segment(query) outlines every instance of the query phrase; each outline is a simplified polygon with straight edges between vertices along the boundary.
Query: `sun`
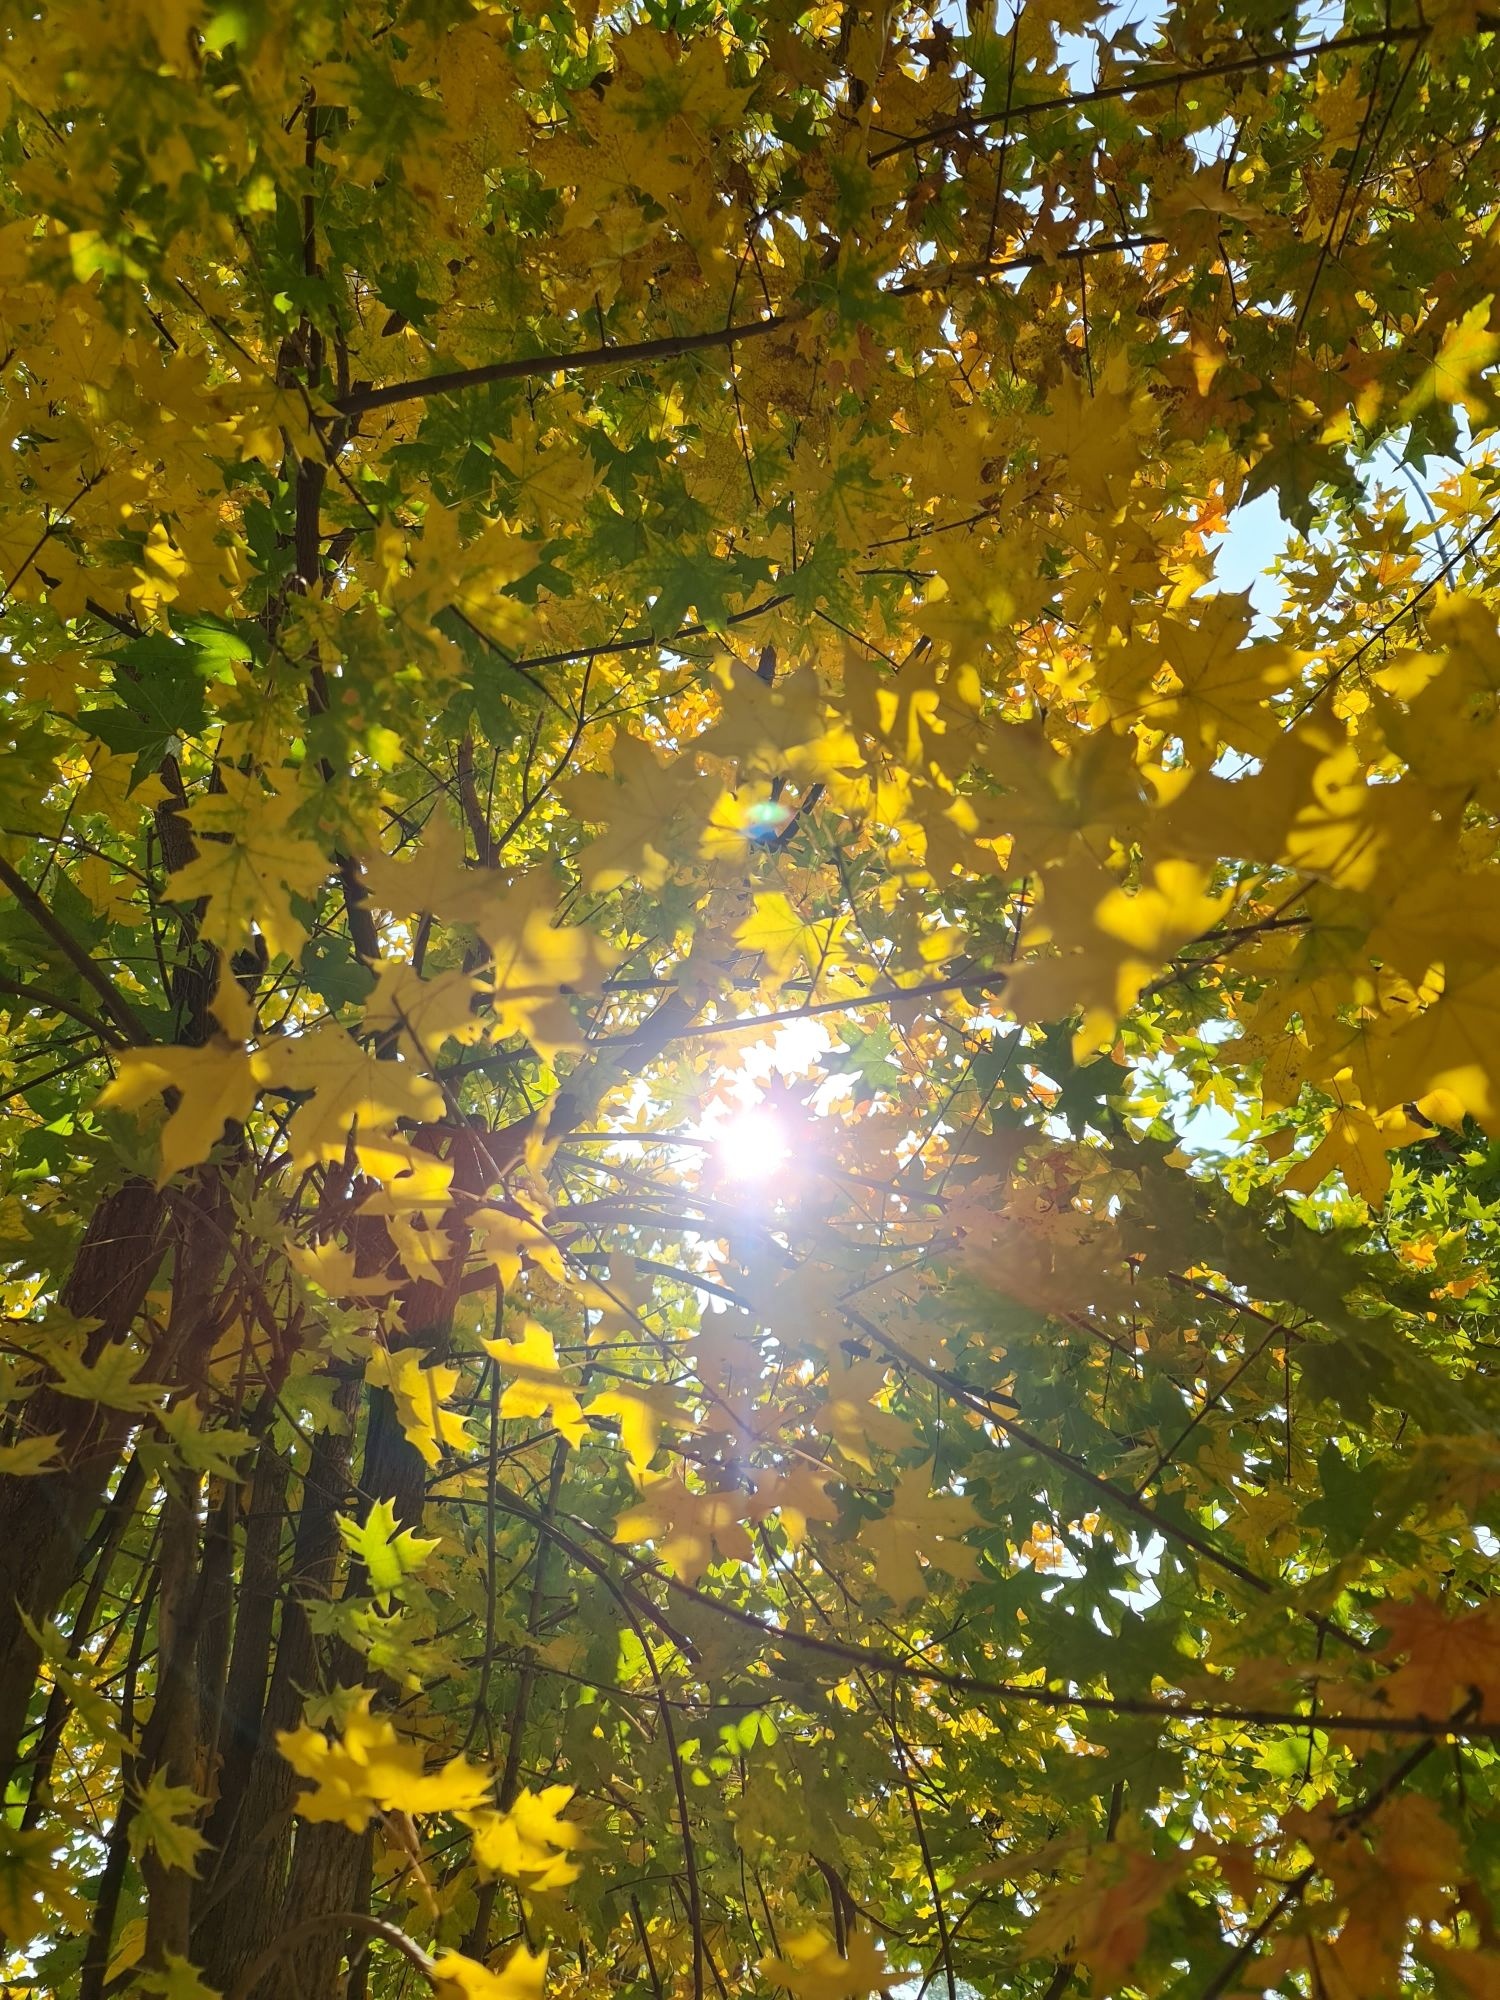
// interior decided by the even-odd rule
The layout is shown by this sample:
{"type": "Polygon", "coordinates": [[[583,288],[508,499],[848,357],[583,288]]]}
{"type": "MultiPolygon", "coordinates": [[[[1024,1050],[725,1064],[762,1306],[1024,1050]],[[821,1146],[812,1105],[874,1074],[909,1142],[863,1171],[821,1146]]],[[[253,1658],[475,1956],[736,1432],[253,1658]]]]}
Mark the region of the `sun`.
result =
{"type": "Polygon", "coordinates": [[[715,1145],[720,1167],[727,1177],[743,1180],[764,1180],[779,1172],[791,1158],[791,1146],[786,1127],[775,1114],[763,1108],[753,1107],[737,1112],[715,1135],[715,1145]]]}

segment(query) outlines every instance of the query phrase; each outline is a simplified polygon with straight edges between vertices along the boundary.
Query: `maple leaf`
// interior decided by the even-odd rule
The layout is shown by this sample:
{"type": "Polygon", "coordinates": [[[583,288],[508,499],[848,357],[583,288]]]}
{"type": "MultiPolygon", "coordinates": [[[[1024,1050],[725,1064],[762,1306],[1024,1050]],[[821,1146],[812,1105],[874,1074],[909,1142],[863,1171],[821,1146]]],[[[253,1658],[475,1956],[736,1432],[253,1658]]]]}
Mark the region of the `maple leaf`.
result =
{"type": "Polygon", "coordinates": [[[1192,607],[1199,613],[1195,623],[1163,619],[1159,641],[1172,678],[1169,690],[1141,702],[1140,719],[1179,736],[1190,761],[1211,761],[1224,745],[1251,755],[1261,755],[1279,735],[1282,722],[1269,706],[1271,698],[1293,684],[1302,663],[1297,653],[1269,641],[1246,645],[1252,617],[1249,593],[1221,594],[1192,607]]]}
{"type": "Polygon", "coordinates": [[[829,1497],[828,1488],[838,1477],[831,1469],[803,1461],[798,1461],[772,1472],[757,1472],[755,1476],[755,1500],[757,1510],[763,1518],[778,1512],[789,1545],[794,1549],[801,1546],[813,1521],[835,1521],[840,1515],[840,1505],[829,1497]]]}
{"type": "Polygon", "coordinates": [[[1072,1044],[1076,1062],[1108,1044],[1118,1019],[1130,1008],[1176,950],[1211,931],[1232,900],[1230,893],[1212,894],[1210,868],[1185,860],[1156,863],[1148,880],[1129,890],[1096,864],[1083,858],[1047,872],[1041,922],[1033,925],[1031,935],[1036,945],[1053,936],[1062,950],[1055,957],[1033,957],[1011,972],[1006,1000],[1022,1020],[1046,1020],[1081,1009],[1084,1017],[1072,1044]]]}
{"type": "Polygon", "coordinates": [[[141,1448],[148,1457],[154,1450],[163,1449],[171,1462],[217,1479],[236,1480],[243,1456],[253,1449],[256,1441],[250,1433],[221,1424],[209,1425],[195,1395],[174,1400],[170,1408],[159,1409],[154,1420],[163,1443],[160,1447],[144,1441],[141,1448]]]}
{"type": "Polygon", "coordinates": [[[516,1881],[527,1894],[544,1893],[565,1887],[579,1878],[580,1868],[570,1857],[583,1841],[579,1828],[559,1817],[574,1795],[572,1786],[553,1785],[536,1792],[523,1788],[506,1812],[465,1815],[473,1836],[475,1857],[484,1871],[516,1881]]]}
{"type": "Polygon", "coordinates": [[[542,1212],[521,1213],[485,1206],[475,1210],[469,1221],[476,1254],[491,1262],[503,1288],[510,1290],[526,1261],[561,1284],[567,1282],[568,1274],[560,1247],[544,1225],[542,1212]]]}
{"type": "Polygon", "coordinates": [[[12,1768],[0,1898],[12,1982],[202,1996],[243,1984],[245,1939],[287,1945],[273,1984],[333,1957],[367,1885],[372,1983],[423,1974],[442,2000],[540,2000],[542,1918],[567,1992],[780,1991],[807,2000],[895,1991],[875,1938],[910,1937],[956,1992],[1153,1992],[1492,1993],[1494,1380],[1485,1338],[1500,1289],[1500,1070],[1500,635],[1493,452],[1500,333],[1492,0],[1308,12],[1047,0],[958,24],[933,8],[543,8],[304,0],[295,8],[134,1],[8,10],[0,87],[8,176],[0,242],[8,481],[0,483],[6,744],[0,751],[0,1286],[0,1752],[12,1768]],[[754,1189],[703,1133],[712,1103],[767,1091],[820,1107],[810,1169],[754,1189]],[[85,1879],[162,1764],[124,1889],[85,1879]],[[733,1025],[808,971],[817,986],[746,1035],[733,1025]],[[612,1894],[582,1875],[584,1799],[612,1894]]]}
{"type": "Polygon", "coordinates": [[[169,877],[168,893],[181,903],[207,899],[201,934],[229,955],[249,945],[258,931],[272,955],[295,956],[307,937],[306,926],[292,909],[292,897],[311,897],[330,870],[322,847],[288,827],[302,803],[294,791],[267,791],[258,779],[230,771],[223,773],[224,792],[208,794],[188,810],[199,852],[169,877]]]}
{"type": "Polygon", "coordinates": [[[876,1406],[875,1399],[885,1391],[888,1371],[882,1362],[869,1361],[831,1370],[826,1398],[815,1413],[815,1421],[830,1434],[844,1456],[865,1472],[873,1472],[872,1450],[879,1444],[894,1449],[909,1441],[909,1429],[898,1417],[876,1406]]]}
{"type": "Polygon", "coordinates": [[[1378,1614],[1389,1635],[1381,1657],[1397,1664],[1382,1686],[1394,1712],[1443,1718],[1477,1694],[1481,1713],[1489,1714],[1500,1701],[1500,1606],[1490,1603],[1476,1610],[1455,1612],[1436,1600],[1420,1598],[1407,1602],[1388,1602],[1378,1614]]]}
{"type": "Polygon", "coordinates": [[[0,1927],[8,1939],[31,1939],[48,1921],[61,1921],[76,1929],[86,1922],[85,1906],[78,1894],[67,1866],[57,1858],[55,1833],[43,1828],[23,1830],[5,1823],[0,1826],[0,1927]]]}
{"type": "Polygon", "coordinates": [[[365,1377],[368,1382],[391,1393],[404,1434],[430,1467],[439,1464],[443,1448],[463,1449],[469,1441],[463,1419],[447,1406],[459,1382],[458,1370],[443,1364],[422,1365],[428,1360],[425,1350],[415,1346],[392,1350],[377,1347],[366,1362],[365,1377]]]}
{"type": "Polygon", "coordinates": [[[548,1951],[534,1953],[524,1944],[519,1944],[496,1970],[452,1950],[441,1954],[433,1961],[431,1972],[435,2000],[543,2000],[548,1951]]]}
{"type": "Polygon", "coordinates": [[[1472,1114],[1487,1130],[1500,1131],[1500,1072],[1494,1060],[1500,1023],[1500,974],[1486,968],[1465,968],[1451,984],[1441,980],[1437,994],[1408,1022],[1386,1038],[1374,1065],[1375,1084],[1387,1106],[1412,1102],[1425,1109],[1438,1099],[1458,1107],[1459,1115],[1472,1114]]]}
{"type": "Polygon", "coordinates": [[[586,1435],[583,1413],[574,1389],[561,1378],[552,1335],[538,1321],[527,1319],[518,1340],[484,1340],[484,1350],[496,1361],[504,1382],[499,1408],[503,1417],[549,1418],[554,1427],[576,1448],[586,1435]]]}
{"type": "Polygon", "coordinates": [[[1500,355],[1500,332],[1492,327],[1493,299],[1486,296],[1444,327],[1435,355],[1401,405],[1400,420],[1406,424],[1434,401],[1461,405],[1473,426],[1492,429],[1495,419],[1495,393],[1482,380],[1500,355]]]}
{"type": "Polygon", "coordinates": [[[165,1403],[169,1391],[159,1383],[136,1380],[144,1361],[129,1342],[107,1343],[91,1363],[81,1353],[54,1347],[48,1355],[60,1394],[77,1400],[95,1403],[102,1407],[137,1412],[165,1403]]]}
{"type": "Polygon", "coordinates": [[[138,1109],[167,1091],[178,1097],[161,1131],[158,1185],[207,1158],[229,1123],[244,1124],[256,1102],[260,1083],[256,1062],[248,1050],[222,1036],[197,1047],[130,1048],[118,1052],[115,1075],[96,1100],[100,1106],[138,1109]]]}
{"type": "Polygon", "coordinates": [[[128,1829],[129,1850],[138,1860],[147,1850],[153,1851],[166,1869],[198,1874],[198,1857],[209,1844],[196,1823],[209,1801],[187,1786],[170,1784],[165,1772],[158,1768],[138,1794],[135,1811],[128,1829]]]}
{"type": "Polygon", "coordinates": [[[29,1437],[0,1448],[0,1475],[30,1477],[56,1470],[58,1465],[58,1447],[61,1441],[61,1433],[54,1433],[29,1437]]]}
{"type": "Polygon", "coordinates": [[[624,1544],[650,1542],[667,1572],[689,1584],[696,1584],[717,1553],[719,1560],[750,1562],[754,1547],[743,1524],[752,1511],[749,1496],[735,1492],[691,1490],[676,1472],[645,1481],[640,1501],[617,1518],[613,1539],[624,1544]]]}
{"type": "Polygon", "coordinates": [[[399,1526],[393,1501],[386,1499],[373,1500],[361,1522],[342,1515],[337,1516],[340,1534],[348,1550],[364,1567],[372,1593],[378,1598],[387,1600],[409,1574],[420,1568],[432,1551],[440,1545],[438,1538],[421,1537],[413,1530],[399,1526]]]}
{"type": "Polygon", "coordinates": [[[621,1385],[595,1396],[589,1404],[589,1415],[614,1419],[619,1423],[620,1437],[632,1474],[638,1481],[642,1479],[655,1453],[661,1430],[661,1413],[652,1391],[621,1385]]]}
{"type": "Polygon", "coordinates": [[[843,915],[819,922],[809,922],[780,891],[756,892],[753,913],[735,929],[735,938],[745,949],[760,952],[773,973],[786,977],[800,960],[815,978],[840,964],[838,940],[849,919],[843,915]]]}
{"type": "Polygon", "coordinates": [[[490,951],[491,967],[485,986],[493,1011],[495,1035],[522,1034],[544,1059],[581,1045],[581,1034],[563,995],[595,990],[616,961],[617,953],[585,926],[558,924],[556,887],[537,874],[513,886],[504,896],[493,899],[479,915],[477,926],[490,951]]]}
{"type": "Polygon", "coordinates": [[[731,665],[720,670],[722,693],[720,719],[694,741],[697,752],[732,761],[745,773],[761,773],[770,778],[791,775],[809,783],[828,779],[841,770],[858,768],[862,762],[857,742],[848,728],[835,717],[823,698],[814,672],[804,667],[770,685],[748,670],[731,665]]]}
{"type": "Polygon", "coordinates": [[[766,1983],[786,1989],[797,2000],[860,2000],[900,1982],[902,1975],[888,1967],[882,1945],[866,1932],[851,1932],[846,1939],[847,1951],[841,1954],[827,1933],[816,1928],[784,1938],[780,1955],[768,1955],[760,1960],[758,1971],[766,1983]]]}
{"type": "Polygon", "coordinates": [[[980,840],[1011,839],[1016,867],[1027,870],[1037,869],[1094,848],[1098,836],[1130,832],[1142,819],[1144,808],[1139,768],[1128,746],[1112,732],[1055,742],[1036,724],[1016,723],[994,730],[987,754],[988,771],[1001,793],[964,794],[946,809],[957,825],[980,840]]]}
{"type": "Polygon", "coordinates": [[[401,1059],[378,1060],[335,1023],[325,1022],[304,1033],[268,1044],[258,1055],[258,1071],[276,1087],[309,1095],[293,1114],[287,1133],[294,1157],[305,1166],[344,1158],[351,1131],[365,1142],[390,1134],[401,1119],[425,1124],[443,1116],[444,1098],[438,1086],[401,1059]]]}
{"type": "Polygon", "coordinates": [[[1066,475],[1090,501],[1107,501],[1116,482],[1126,480],[1140,457],[1142,431],[1150,423],[1150,406],[1137,390],[1132,392],[1114,375],[1096,391],[1076,374],[1064,371],[1050,394],[1051,409],[1030,421],[1039,452],[1056,457],[1066,475]]]}
{"type": "Polygon", "coordinates": [[[489,871],[468,867],[462,833],[444,813],[435,813],[428,819],[419,844],[399,858],[370,847],[361,853],[362,883],[371,903],[401,917],[429,914],[449,923],[473,925],[495,897],[498,886],[489,871]]]}
{"type": "Polygon", "coordinates": [[[203,1980],[198,1971],[186,1957],[167,1950],[160,1966],[134,1969],[131,1985],[142,1991],[162,1996],[162,2000],[220,2000],[220,1995],[203,1980]]]}
{"type": "Polygon", "coordinates": [[[666,755],[636,736],[619,735],[609,751],[609,771],[573,775],[559,791],[565,805],[581,820],[600,824],[606,829],[583,848],[577,858],[584,886],[591,894],[602,893],[632,879],[651,889],[664,883],[673,865],[671,856],[678,817],[694,808],[704,795],[705,784],[687,759],[666,755]]]}
{"type": "Polygon", "coordinates": [[[474,1011],[474,1002],[481,989],[472,977],[456,968],[426,979],[404,960],[385,960],[376,968],[376,985],[363,1006],[363,1027],[371,1033],[404,1035],[406,1048],[420,1060],[433,1060],[445,1041],[451,1038],[465,1043],[478,1038],[483,1028],[474,1011]]]}
{"type": "Polygon", "coordinates": [[[1288,1190],[1312,1193],[1331,1172],[1340,1171],[1351,1193],[1361,1196],[1375,1208],[1384,1202],[1392,1178],[1389,1152],[1423,1137],[1428,1128],[1413,1121],[1400,1106],[1377,1117],[1358,1103],[1335,1108],[1325,1134],[1316,1150],[1287,1173],[1281,1185],[1288,1190]]]}
{"type": "Polygon", "coordinates": [[[1108,1994],[1144,1951],[1150,1917],[1174,1887],[1187,1865],[1183,1857],[1163,1860],[1134,1848],[1113,1845],[1090,1854],[1082,1877],[1077,1883],[1051,1892],[1024,1936],[1029,1955],[1084,1960],[1089,1968],[1092,1992],[1108,1994]]]}
{"type": "Polygon", "coordinates": [[[979,1575],[977,1553],[957,1538],[981,1524],[974,1503],[966,1496],[933,1491],[934,1466],[930,1461],[901,1474],[888,1511],[878,1519],[862,1523],[857,1540],[875,1558],[879,1587],[898,1604],[906,1604],[923,1595],[927,1587],[922,1563],[964,1580],[973,1581],[979,1575]]]}
{"type": "Polygon", "coordinates": [[[295,1772],[314,1787],[297,1795],[296,1812],[311,1823],[340,1822],[354,1832],[362,1832],[376,1812],[390,1811],[412,1814],[472,1811],[486,1796],[489,1780],[461,1755],[430,1772],[421,1746],[400,1738],[388,1718],[371,1714],[372,1690],[354,1690],[336,1739],[306,1724],[277,1734],[277,1747],[295,1772]]]}

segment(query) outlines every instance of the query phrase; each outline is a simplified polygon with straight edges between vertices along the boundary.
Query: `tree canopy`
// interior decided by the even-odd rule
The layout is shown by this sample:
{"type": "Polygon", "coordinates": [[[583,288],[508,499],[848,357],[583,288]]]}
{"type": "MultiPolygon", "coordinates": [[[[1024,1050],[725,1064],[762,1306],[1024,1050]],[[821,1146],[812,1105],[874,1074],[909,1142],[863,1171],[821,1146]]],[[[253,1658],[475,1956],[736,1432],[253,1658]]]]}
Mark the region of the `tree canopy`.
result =
{"type": "Polygon", "coordinates": [[[1500,1995],[1497,1271],[1500,1189],[1500,416],[1500,21],[1470,0],[921,6],[684,0],[29,0],[0,19],[0,373],[10,474],[0,489],[0,1172],[0,1920],[6,1979],[39,1995],[249,2000],[1161,1996],[1500,1995]]]}

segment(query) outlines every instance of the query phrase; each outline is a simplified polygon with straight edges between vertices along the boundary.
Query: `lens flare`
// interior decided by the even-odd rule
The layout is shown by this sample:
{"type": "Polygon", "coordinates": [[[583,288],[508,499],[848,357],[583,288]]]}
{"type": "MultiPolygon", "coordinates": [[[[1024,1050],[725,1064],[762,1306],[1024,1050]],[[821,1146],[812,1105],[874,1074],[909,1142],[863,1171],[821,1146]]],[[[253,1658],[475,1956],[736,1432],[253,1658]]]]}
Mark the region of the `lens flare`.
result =
{"type": "Polygon", "coordinates": [[[782,1169],[791,1156],[791,1148],[785,1128],[773,1113],[760,1108],[750,1108],[735,1114],[716,1136],[716,1148],[722,1170],[730,1177],[745,1180],[765,1179],[782,1169]]]}

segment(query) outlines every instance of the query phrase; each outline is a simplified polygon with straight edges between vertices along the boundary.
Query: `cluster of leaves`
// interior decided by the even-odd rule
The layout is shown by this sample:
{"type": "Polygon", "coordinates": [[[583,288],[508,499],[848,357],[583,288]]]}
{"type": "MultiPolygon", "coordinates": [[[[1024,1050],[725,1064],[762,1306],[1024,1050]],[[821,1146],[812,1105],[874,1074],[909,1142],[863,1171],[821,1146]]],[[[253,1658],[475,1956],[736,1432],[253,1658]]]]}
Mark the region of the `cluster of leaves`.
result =
{"type": "Polygon", "coordinates": [[[1496,164],[1500,25],[1466,0],[1347,0],[1342,9],[1174,0],[1138,24],[1091,0],[1023,0],[1009,12],[651,0],[604,13],[562,0],[43,0],[0,21],[0,374],[12,471],[0,496],[5,741],[0,750],[0,1768],[4,1976],[42,1994],[486,2000],[903,1992],[1490,1997],[1500,1992],[1500,1617],[1488,1584],[1500,1509],[1492,1316],[1500,1235],[1500,514],[1496,164]],[[1215,573],[1250,501],[1289,534],[1271,589],[1236,594],[1215,573]],[[758,1091],[784,1157],[760,1183],[711,1135],[758,1091]]]}

